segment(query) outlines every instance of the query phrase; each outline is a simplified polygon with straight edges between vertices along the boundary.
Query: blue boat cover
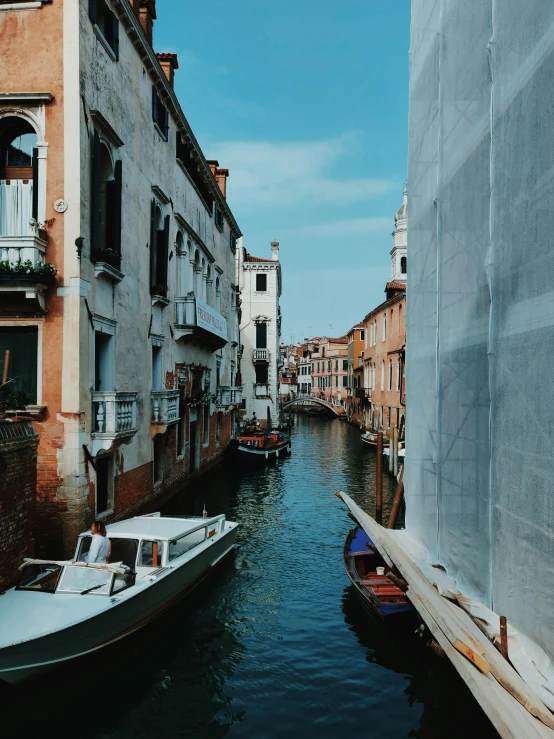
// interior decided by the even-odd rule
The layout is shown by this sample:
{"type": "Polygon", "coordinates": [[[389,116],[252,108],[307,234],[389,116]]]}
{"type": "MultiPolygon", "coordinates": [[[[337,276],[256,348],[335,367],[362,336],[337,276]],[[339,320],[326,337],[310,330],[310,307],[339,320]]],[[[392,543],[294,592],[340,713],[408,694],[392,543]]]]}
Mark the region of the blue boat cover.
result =
{"type": "Polygon", "coordinates": [[[361,528],[359,528],[355,536],[351,541],[349,551],[353,553],[356,552],[368,552],[367,542],[374,543],[370,539],[366,532],[361,528]]]}

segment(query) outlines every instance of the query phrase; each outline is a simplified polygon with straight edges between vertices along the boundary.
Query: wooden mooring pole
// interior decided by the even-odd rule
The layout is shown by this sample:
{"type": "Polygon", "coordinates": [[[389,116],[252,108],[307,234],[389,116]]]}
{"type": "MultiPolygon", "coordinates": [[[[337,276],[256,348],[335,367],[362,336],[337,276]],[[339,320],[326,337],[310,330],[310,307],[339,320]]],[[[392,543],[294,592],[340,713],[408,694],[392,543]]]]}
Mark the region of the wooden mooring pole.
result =
{"type": "Polygon", "coordinates": [[[394,529],[397,521],[398,515],[404,494],[404,486],[403,482],[404,466],[403,465],[400,472],[400,476],[398,482],[394,497],[391,512],[387,524],[387,529],[394,529]]]}
{"type": "Polygon", "coordinates": [[[9,369],[11,354],[11,350],[6,350],[4,357],[4,363],[2,379],[2,385],[5,385],[7,383],[9,375],[9,369]]]}
{"type": "Polygon", "coordinates": [[[393,461],[393,474],[397,479],[398,473],[398,449],[399,435],[399,431],[397,427],[393,427],[392,432],[392,437],[393,461]]]}
{"type": "Polygon", "coordinates": [[[382,524],[382,496],[383,474],[383,432],[379,431],[377,435],[376,464],[376,508],[375,519],[378,524],[382,524]]]}

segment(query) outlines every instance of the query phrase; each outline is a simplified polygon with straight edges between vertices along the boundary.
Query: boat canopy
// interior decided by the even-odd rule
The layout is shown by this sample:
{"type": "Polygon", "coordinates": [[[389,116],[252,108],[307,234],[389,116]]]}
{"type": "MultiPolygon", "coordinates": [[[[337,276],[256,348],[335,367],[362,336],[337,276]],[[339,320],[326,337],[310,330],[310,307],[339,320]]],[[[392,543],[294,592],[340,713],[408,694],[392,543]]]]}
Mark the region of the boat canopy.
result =
{"type": "MultiPolygon", "coordinates": [[[[199,528],[225,520],[224,514],[208,518],[186,518],[150,516],[137,517],[108,525],[106,529],[108,537],[150,538],[169,541],[177,539],[199,528]]],[[[90,531],[80,535],[90,535],[90,531]]]]}

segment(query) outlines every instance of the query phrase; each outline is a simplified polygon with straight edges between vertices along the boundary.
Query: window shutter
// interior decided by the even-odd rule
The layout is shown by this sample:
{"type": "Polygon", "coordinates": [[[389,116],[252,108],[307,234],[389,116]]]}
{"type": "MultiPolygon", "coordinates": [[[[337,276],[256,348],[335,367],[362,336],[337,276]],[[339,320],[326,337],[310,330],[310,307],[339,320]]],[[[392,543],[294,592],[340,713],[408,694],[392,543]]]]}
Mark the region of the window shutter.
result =
{"type": "Polygon", "coordinates": [[[156,253],[157,249],[156,236],[156,203],[155,199],[152,199],[151,204],[151,216],[150,239],[150,284],[152,288],[156,283],[156,253]]]}
{"type": "Polygon", "coordinates": [[[97,0],[89,0],[89,17],[92,23],[95,24],[97,23],[97,0]]]}
{"type": "Polygon", "coordinates": [[[122,197],[122,163],[119,159],[115,164],[114,173],[114,180],[107,184],[111,186],[108,192],[109,204],[110,210],[112,214],[111,220],[110,241],[110,245],[119,255],[121,252],[121,219],[122,197]]]}
{"type": "Polygon", "coordinates": [[[100,249],[100,148],[100,139],[97,131],[94,131],[93,137],[92,160],[91,206],[91,257],[94,258],[100,249]]]}
{"type": "Polygon", "coordinates": [[[164,225],[163,239],[162,256],[161,254],[162,262],[162,267],[161,271],[162,283],[163,286],[167,286],[168,282],[167,274],[168,272],[168,262],[169,242],[170,220],[170,215],[166,215],[164,225]]]}
{"type": "Polygon", "coordinates": [[[164,128],[163,128],[166,141],[168,140],[169,120],[169,114],[167,108],[164,107],[164,128]]]}
{"type": "Polygon", "coordinates": [[[152,88],[152,117],[154,122],[158,121],[157,120],[158,106],[158,98],[156,90],[154,86],[152,88]]]}
{"type": "Polygon", "coordinates": [[[119,22],[117,16],[112,12],[112,49],[115,55],[117,61],[119,61],[119,22]]]}
{"type": "Polygon", "coordinates": [[[32,217],[36,220],[38,220],[38,148],[33,148],[32,164],[33,174],[33,182],[32,205],[32,217]]]}

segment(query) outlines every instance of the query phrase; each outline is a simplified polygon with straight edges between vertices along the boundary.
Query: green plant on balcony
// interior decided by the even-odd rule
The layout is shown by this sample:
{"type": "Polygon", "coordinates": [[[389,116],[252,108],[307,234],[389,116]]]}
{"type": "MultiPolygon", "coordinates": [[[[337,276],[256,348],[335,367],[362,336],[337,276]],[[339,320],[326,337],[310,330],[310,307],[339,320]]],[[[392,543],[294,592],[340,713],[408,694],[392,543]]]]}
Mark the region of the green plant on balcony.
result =
{"type": "Polygon", "coordinates": [[[184,402],[185,406],[192,407],[197,407],[203,404],[213,403],[216,399],[216,395],[207,391],[205,391],[192,397],[188,396],[184,398],[184,402]]]}
{"type": "Polygon", "coordinates": [[[8,380],[5,384],[0,385],[0,413],[7,411],[21,410],[31,403],[32,400],[28,394],[24,392],[16,390],[14,384],[14,378],[8,380]]]}
{"type": "Polygon", "coordinates": [[[0,275],[7,275],[16,280],[20,276],[25,276],[36,277],[41,275],[54,278],[58,271],[56,267],[50,263],[33,262],[29,260],[14,262],[5,261],[0,261],[0,275]]]}

